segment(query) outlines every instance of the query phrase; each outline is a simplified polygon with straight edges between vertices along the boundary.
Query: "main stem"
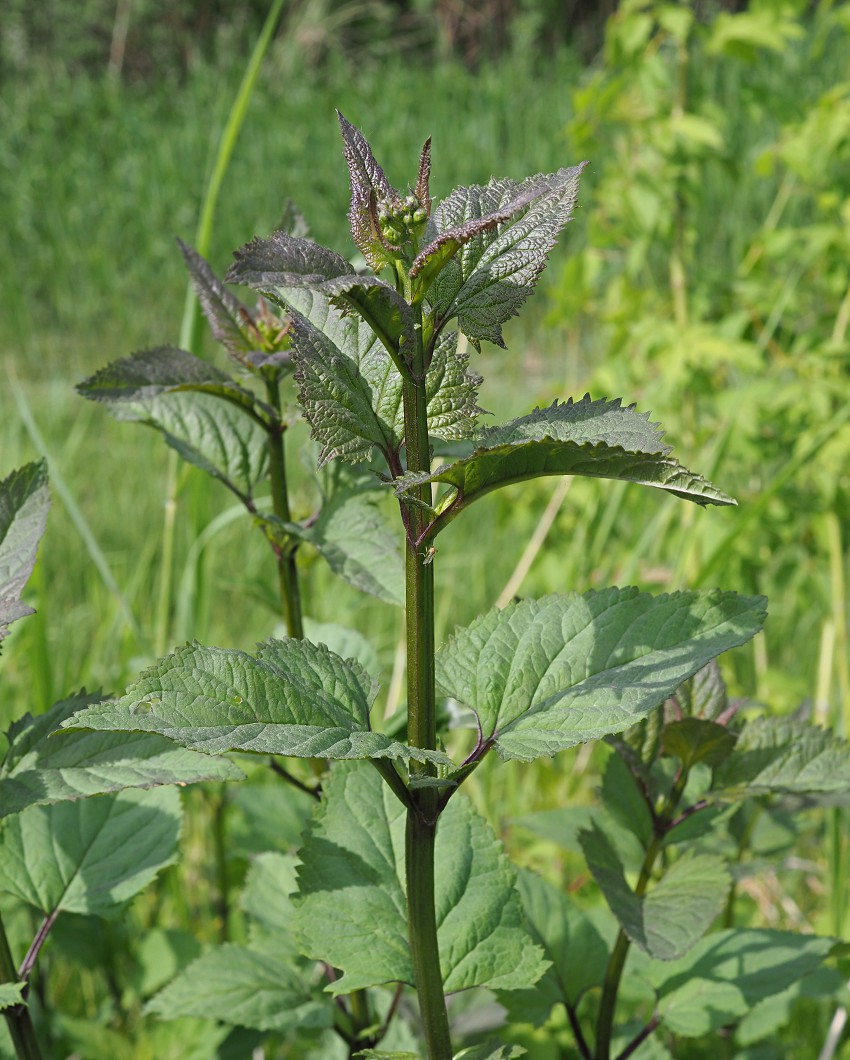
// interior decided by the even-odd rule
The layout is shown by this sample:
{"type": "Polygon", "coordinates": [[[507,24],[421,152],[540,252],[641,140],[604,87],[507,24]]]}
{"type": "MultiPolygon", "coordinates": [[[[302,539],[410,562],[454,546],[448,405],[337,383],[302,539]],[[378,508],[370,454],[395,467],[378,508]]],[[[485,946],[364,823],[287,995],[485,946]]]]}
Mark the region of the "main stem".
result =
{"type": "MultiPolygon", "coordinates": [[[[406,828],[406,875],[409,937],[414,974],[429,1060],[451,1060],[452,1051],[439,957],[435,904],[435,847],[438,791],[433,788],[420,788],[414,794],[414,805],[408,809],[406,828]]],[[[416,543],[427,525],[427,511],[412,504],[407,511],[409,521],[406,548],[407,688],[408,700],[408,743],[422,749],[436,749],[435,639],[434,626],[434,566],[424,548],[416,543]]],[[[421,338],[421,309],[415,306],[417,339],[411,380],[402,382],[408,471],[428,471],[430,466],[425,385],[425,356],[421,338]]],[[[419,487],[417,499],[430,507],[432,497],[430,484],[419,487]]],[[[433,769],[415,765],[411,767],[426,773],[433,769]]]]}
{"type": "MultiPolygon", "coordinates": [[[[266,381],[267,395],[270,405],[277,411],[279,423],[270,430],[268,443],[273,511],[278,518],[287,523],[291,521],[288,494],[284,448],[284,425],[280,420],[281,403],[279,382],[275,379],[266,381]]],[[[280,595],[288,636],[300,639],[304,637],[300,595],[294,547],[282,547],[278,553],[278,570],[280,595]]]]}
{"type": "MultiPolygon", "coordinates": [[[[27,1005],[23,1004],[4,1009],[4,1014],[15,1051],[18,1060],[41,1060],[41,1055],[27,1005]]],[[[17,982],[19,978],[12,956],[2,919],[0,919],[0,982],[17,982]]]]}

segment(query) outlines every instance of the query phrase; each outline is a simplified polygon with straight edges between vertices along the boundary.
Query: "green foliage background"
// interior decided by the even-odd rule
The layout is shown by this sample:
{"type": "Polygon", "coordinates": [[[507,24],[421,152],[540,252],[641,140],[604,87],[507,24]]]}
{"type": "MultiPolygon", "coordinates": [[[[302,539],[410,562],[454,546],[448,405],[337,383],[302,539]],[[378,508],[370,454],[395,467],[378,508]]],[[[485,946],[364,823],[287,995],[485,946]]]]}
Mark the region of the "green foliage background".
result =
{"type": "MultiPolygon", "coordinates": [[[[516,394],[542,404],[559,395],[625,396],[663,422],[679,454],[740,501],[737,511],[703,511],[623,485],[572,484],[519,591],[522,596],[615,583],[662,590],[713,584],[770,597],[767,632],[728,663],[734,689],[787,714],[803,706],[847,735],[850,730],[847,576],[850,530],[850,90],[847,83],[850,3],[753,3],[742,13],[707,4],[624,3],[611,13],[602,5],[492,2],[486,35],[468,4],[314,2],[290,5],[266,64],[223,191],[210,259],[223,272],[233,247],[272,228],[287,197],[299,203],[317,239],[347,254],[347,186],[332,108],[338,104],[379,150],[391,179],[401,179],[426,135],[434,136],[434,193],[497,175],[522,176],[589,158],[577,214],[523,319],[507,329],[508,352],[484,349],[482,404],[504,419],[518,413],[516,394]]],[[[40,710],[82,685],[120,690],[155,655],[157,588],[162,566],[165,452],[156,436],[116,424],[72,393],[73,385],[109,359],[177,338],[186,277],[172,235],[191,240],[205,176],[265,5],[174,5],[167,19],[153,0],[130,6],[122,52],[119,3],[27,5],[10,0],[0,27],[0,222],[8,250],[0,262],[0,441],[4,472],[44,451],[49,456],[54,507],[28,597],[39,615],[15,627],[4,648],[0,722],[40,710]]],[[[86,1056],[117,1055],[132,1039],[135,1057],[178,1055],[139,1009],[160,959],[184,963],[197,953],[189,934],[215,937],[221,881],[241,882],[249,854],[264,849],[251,784],[235,791],[231,854],[211,869],[205,841],[214,808],[191,790],[184,859],[133,910],[133,924],[110,924],[81,979],[67,959],[87,934],[81,918],[60,922],[43,958],[50,992],[69,1015],[55,1033],[86,1056]],[[129,939],[156,923],[143,955],[129,939]]],[[[187,471],[180,483],[168,646],[191,637],[248,649],[274,631],[277,618],[267,555],[216,488],[187,471]]],[[[556,485],[544,483],[481,501],[489,539],[481,549],[479,525],[448,530],[440,540],[438,638],[492,603],[504,588],[556,485]]],[[[475,788],[481,808],[503,826],[519,859],[552,872],[553,836],[505,823],[555,801],[588,801],[597,761],[578,750],[535,768],[534,783],[483,768],[475,788]]],[[[766,885],[746,892],[752,921],[800,919],[826,931],[847,926],[846,816],[825,846],[821,833],[762,837],[766,851],[794,847],[813,858],[825,900],[815,903],[804,872],[785,879],[793,911],[766,885]]],[[[374,638],[384,671],[398,670],[400,618],[393,610],[349,592],[316,565],[305,577],[306,611],[314,620],[347,622],[374,638]]],[[[297,518],[311,510],[313,451],[303,433],[304,460],[296,481],[297,518]]],[[[821,1015],[800,1009],[789,1035],[820,1030],[821,1015]]],[[[581,858],[561,850],[555,864],[568,881],[581,858]]]]}

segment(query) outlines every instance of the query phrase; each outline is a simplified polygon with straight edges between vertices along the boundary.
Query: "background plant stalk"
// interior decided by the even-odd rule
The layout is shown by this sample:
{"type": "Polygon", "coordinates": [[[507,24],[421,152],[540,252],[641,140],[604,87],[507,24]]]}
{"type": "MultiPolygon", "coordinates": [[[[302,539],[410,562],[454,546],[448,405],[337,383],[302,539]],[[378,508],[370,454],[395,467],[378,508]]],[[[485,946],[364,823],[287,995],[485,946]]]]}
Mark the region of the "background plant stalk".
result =
{"type": "MultiPolygon", "coordinates": [[[[24,1005],[10,1007],[3,1012],[18,1060],[42,1060],[28,1008],[24,1005]]],[[[19,978],[15,967],[4,926],[0,918],[0,982],[16,982],[19,978]]]]}

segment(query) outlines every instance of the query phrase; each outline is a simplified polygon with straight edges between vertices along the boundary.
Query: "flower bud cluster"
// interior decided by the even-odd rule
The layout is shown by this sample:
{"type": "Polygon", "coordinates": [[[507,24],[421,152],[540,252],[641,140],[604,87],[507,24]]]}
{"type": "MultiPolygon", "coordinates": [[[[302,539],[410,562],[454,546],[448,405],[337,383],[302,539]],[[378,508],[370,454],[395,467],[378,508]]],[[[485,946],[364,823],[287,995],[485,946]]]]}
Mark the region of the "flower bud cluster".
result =
{"type": "Polygon", "coordinates": [[[412,240],[418,240],[422,233],[428,214],[426,209],[415,194],[410,193],[404,199],[393,202],[385,201],[377,207],[377,215],[383,236],[391,244],[399,246],[412,240]]]}

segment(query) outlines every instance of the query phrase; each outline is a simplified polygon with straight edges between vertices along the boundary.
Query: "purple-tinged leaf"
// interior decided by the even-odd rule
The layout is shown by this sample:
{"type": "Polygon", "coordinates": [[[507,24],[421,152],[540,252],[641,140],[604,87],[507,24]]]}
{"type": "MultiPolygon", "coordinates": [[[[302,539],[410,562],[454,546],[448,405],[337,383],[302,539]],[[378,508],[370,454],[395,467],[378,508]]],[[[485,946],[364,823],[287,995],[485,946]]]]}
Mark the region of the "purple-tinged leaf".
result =
{"type": "Polygon", "coordinates": [[[344,157],[350,173],[351,195],[349,218],[352,236],[371,268],[377,272],[387,263],[388,258],[383,246],[379,229],[376,224],[375,205],[385,203],[395,206],[402,204],[398,193],[389,183],[383,171],[375,160],[370,147],[364,136],[337,111],[343,142],[344,157]]]}
{"type": "Polygon", "coordinates": [[[431,138],[429,137],[424,144],[420,156],[417,180],[414,193],[421,206],[425,209],[429,216],[431,211],[430,186],[431,158],[431,138]]]}
{"type": "Polygon", "coordinates": [[[208,262],[192,247],[178,239],[178,244],[181,250],[197,296],[216,340],[223,345],[229,354],[240,363],[247,361],[259,348],[261,338],[255,331],[250,313],[214,274],[208,262]]]}

